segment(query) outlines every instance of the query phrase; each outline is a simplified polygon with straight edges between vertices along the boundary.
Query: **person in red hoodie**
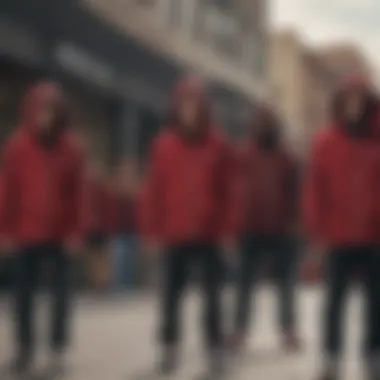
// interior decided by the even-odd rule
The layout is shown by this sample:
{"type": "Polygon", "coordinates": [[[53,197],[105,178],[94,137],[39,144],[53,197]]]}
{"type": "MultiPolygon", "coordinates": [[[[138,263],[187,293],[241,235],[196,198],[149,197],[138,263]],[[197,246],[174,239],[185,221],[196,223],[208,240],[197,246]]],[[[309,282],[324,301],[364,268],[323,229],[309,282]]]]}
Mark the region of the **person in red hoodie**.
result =
{"type": "Polygon", "coordinates": [[[343,309],[346,292],[353,275],[359,269],[363,274],[366,299],[366,317],[363,323],[366,333],[364,349],[364,357],[367,361],[368,374],[365,378],[371,380],[380,379],[379,365],[380,339],[380,254],[379,250],[380,234],[380,180],[379,99],[370,85],[362,78],[351,78],[338,90],[333,99],[331,121],[318,135],[315,139],[309,164],[304,196],[304,212],[305,222],[311,239],[318,244],[327,247],[327,290],[323,334],[323,346],[326,357],[321,380],[337,380],[342,378],[339,367],[342,350],[343,309]]]}
{"type": "Polygon", "coordinates": [[[90,206],[91,210],[90,211],[91,217],[89,233],[87,244],[89,249],[90,256],[91,279],[92,283],[99,292],[105,289],[108,279],[108,274],[106,262],[108,255],[107,245],[108,241],[107,224],[107,213],[108,197],[105,180],[99,166],[94,166],[89,174],[89,184],[91,196],[90,206]]]}
{"type": "Polygon", "coordinates": [[[235,186],[233,160],[230,147],[211,121],[210,106],[202,81],[193,77],[188,77],[177,83],[172,98],[172,110],[170,123],[154,141],[152,155],[144,189],[141,213],[142,219],[142,234],[145,240],[145,246],[152,255],[161,252],[165,263],[165,283],[162,310],[162,332],[163,356],[160,368],[164,373],[171,373],[176,370],[179,333],[179,311],[180,303],[190,271],[194,264],[199,264],[202,275],[205,309],[204,327],[209,363],[208,369],[211,377],[219,375],[223,369],[222,350],[222,313],[220,301],[222,271],[222,250],[231,250],[235,239],[237,222],[234,190],[235,186]]]}
{"type": "Polygon", "coordinates": [[[114,291],[118,292],[122,291],[131,290],[137,285],[137,254],[139,249],[137,236],[136,196],[138,192],[139,183],[138,172],[138,166],[132,159],[126,158],[120,162],[112,176],[109,191],[106,221],[107,222],[108,234],[111,238],[112,270],[112,283],[114,291]]]}
{"type": "Polygon", "coordinates": [[[57,84],[49,82],[40,82],[31,87],[22,105],[18,130],[7,141],[4,149],[3,172],[3,183],[0,204],[0,240],[4,248],[16,254],[16,287],[14,316],[16,324],[16,356],[13,368],[17,373],[30,372],[35,352],[34,329],[32,322],[34,309],[33,304],[38,279],[42,269],[41,264],[49,262],[51,270],[53,300],[51,340],[52,358],[52,371],[63,370],[64,360],[64,352],[68,343],[70,255],[77,252],[81,245],[87,227],[86,204],[85,166],[81,148],[67,130],[68,122],[68,115],[61,90],[57,84]]]}
{"type": "Polygon", "coordinates": [[[297,163],[282,141],[280,121],[273,111],[267,106],[262,105],[255,110],[253,121],[250,128],[251,138],[240,150],[239,155],[240,166],[242,207],[243,212],[242,217],[241,271],[239,280],[235,326],[235,331],[231,342],[234,349],[240,348],[247,334],[247,330],[250,319],[250,308],[253,286],[262,262],[270,254],[274,265],[276,278],[279,290],[279,323],[283,336],[284,344],[287,349],[294,349],[299,345],[296,333],[294,295],[296,258],[297,251],[296,246],[297,200],[298,194],[297,163]]]}

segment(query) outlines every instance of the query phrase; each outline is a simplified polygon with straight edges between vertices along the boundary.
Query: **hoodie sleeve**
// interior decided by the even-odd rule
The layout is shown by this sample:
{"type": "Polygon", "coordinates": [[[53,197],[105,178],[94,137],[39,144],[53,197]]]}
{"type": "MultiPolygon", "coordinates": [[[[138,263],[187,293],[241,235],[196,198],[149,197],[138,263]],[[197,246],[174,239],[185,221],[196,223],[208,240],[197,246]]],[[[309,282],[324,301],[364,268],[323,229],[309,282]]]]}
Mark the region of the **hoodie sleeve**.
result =
{"type": "Polygon", "coordinates": [[[324,166],[326,141],[324,136],[317,136],[317,138],[312,149],[312,153],[308,169],[307,170],[306,179],[303,191],[303,205],[302,210],[304,226],[310,237],[324,240],[324,235],[323,231],[326,220],[325,216],[326,212],[325,169],[324,166]]]}
{"type": "Polygon", "coordinates": [[[241,210],[240,203],[241,198],[240,195],[240,188],[239,162],[238,156],[229,144],[226,144],[223,149],[222,156],[222,162],[220,175],[222,184],[221,184],[220,188],[222,192],[222,209],[224,210],[224,214],[222,218],[222,223],[220,237],[224,239],[236,238],[238,231],[241,210]]]}
{"type": "Polygon", "coordinates": [[[138,212],[138,223],[141,233],[144,238],[155,240],[159,240],[162,238],[162,234],[160,230],[160,218],[162,207],[162,196],[164,189],[164,179],[162,167],[162,156],[161,141],[159,138],[153,146],[152,153],[148,164],[148,168],[145,180],[142,187],[139,199],[138,212]]]}
{"type": "Polygon", "coordinates": [[[16,140],[11,140],[6,145],[4,149],[3,164],[3,169],[0,182],[0,240],[12,241],[13,237],[15,218],[17,218],[18,200],[18,193],[16,177],[17,177],[19,154],[16,140]]]}

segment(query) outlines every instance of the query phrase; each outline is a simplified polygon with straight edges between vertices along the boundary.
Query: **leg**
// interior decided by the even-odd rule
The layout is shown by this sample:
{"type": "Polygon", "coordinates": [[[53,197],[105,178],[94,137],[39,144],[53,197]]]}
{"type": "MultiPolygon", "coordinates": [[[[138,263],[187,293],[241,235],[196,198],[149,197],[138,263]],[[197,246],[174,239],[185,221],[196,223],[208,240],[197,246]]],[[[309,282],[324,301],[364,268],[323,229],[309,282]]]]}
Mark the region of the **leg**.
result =
{"type": "Polygon", "coordinates": [[[165,268],[162,311],[162,321],[161,336],[162,342],[165,348],[176,346],[179,339],[179,313],[180,303],[185,287],[188,275],[189,257],[189,252],[187,251],[187,247],[174,247],[169,249],[165,258],[165,268]]]}
{"type": "Polygon", "coordinates": [[[203,294],[204,292],[204,315],[203,324],[205,341],[207,349],[208,361],[208,373],[211,378],[218,378],[224,371],[225,366],[222,347],[223,341],[223,314],[221,297],[223,280],[223,265],[220,252],[213,246],[206,246],[199,249],[199,258],[201,267],[203,294]]]}
{"type": "Polygon", "coordinates": [[[34,354],[33,318],[34,310],[34,300],[38,279],[40,256],[39,248],[28,248],[17,254],[15,271],[15,288],[16,292],[15,297],[15,310],[16,332],[16,339],[18,351],[18,355],[28,361],[34,354]]]}
{"type": "Polygon", "coordinates": [[[112,272],[113,280],[113,285],[115,290],[122,290],[124,284],[125,270],[125,255],[123,237],[119,236],[115,236],[112,240],[112,247],[111,247],[113,274],[112,272]]]}
{"type": "Polygon", "coordinates": [[[235,321],[235,329],[239,335],[243,334],[246,330],[250,321],[252,294],[252,288],[254,284],[258,264],[260,260],[262,247],[258,242],[251,239],[245,239],[243,242],[241,251],[240,274],[238,285],[237,307],[235,321]]]}
{"type": "Polygon", "coordinates": [[[286,333],[295,333],[295,290],[297,283],[297,252],[295,238],[289,237],[278,238],[273,247],[274,252],[273,252],[275,267],[275,275],[278,287],[278,295],[279,307],[278,320],[281,330],[286,333]]]}
{"type": "Polygon", "coordinates": [[[70,298],[70,288],[71,266],[69,255],[64,251],[63,247],[57,246],[58,247],[53,247],[46,253],[49,257],[51,262],[52,278],[51,288],[53,305],[52,310],[51,343],[53,350],[59,352],[65,349],[68,343],[70,298]]]}
{"type": "Polygon", "coordinates": [[[222,343],[222,324],[221,317],[222,313],[221,306],[221,294],[223,279],[223,265],[220,254],[217,249],[211,246],[203,248],[199,251],[202,276],[202,284],[204,296],[204,321],[203,325],[205,332],[206,343],[209,349],[220,347],[222,343]]]}
{"type": "Polygon", "coordinates": [[[337,379],[339,371],[339,357],[341,353],[342,337],[342,317],[345,297],[348,285],[352,267],[355,263],[355,249],[349,248],[338,248],[329,253],[327,259],[327,291],[324,320],[323,322],[324,336],[323,347],[327,362],[323,370],[322,379],[337,379]]]}
{"type": "Polygon", "coordinates": [[[365,288],[367,296],[367,301],[365,325],[366,325],[365,350],[365,358],[371,361],[373,360],[377,361],[380,360],[380,327],[379,323],[380,319],[380,279],[379,275],[380,271],[380,252],[376,249],[368,249],[368,252],[362,252],[365,257],[364,268],[365,288]]]}
{"type": "Polygon", "coordinates": [[[136,239],[132,236],[128,236],[123,239],[124,251],[124,273],[123,277],[124,281],[124,285],[129,289],[131,289],[135,286],[136,282],[136,272],[137,268],[136,261],[137,263],[136,256],[136,252],[137,246],[136,239]]]}

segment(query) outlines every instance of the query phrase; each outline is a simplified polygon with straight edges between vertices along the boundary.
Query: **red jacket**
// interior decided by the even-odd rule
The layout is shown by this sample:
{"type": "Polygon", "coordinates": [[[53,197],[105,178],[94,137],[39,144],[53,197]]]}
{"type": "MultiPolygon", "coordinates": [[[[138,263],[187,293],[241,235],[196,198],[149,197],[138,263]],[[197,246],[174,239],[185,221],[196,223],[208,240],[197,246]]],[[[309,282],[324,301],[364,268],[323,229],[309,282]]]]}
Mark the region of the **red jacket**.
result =
{"type": "MultiPolygon", "coordinates": [[[[366,118],[368,126],[367,132],[364,136],[356,137],[351,134],[335,114],[335,122],[330,125],[318,135],[314,142],[304,193],[304,218],[306,227],[311,236],[331,245],[375,244],[380,242],[380,145],[377,135],[378,115],[379,111],[377,103],[367,94],[367,113],[366,118]]],[[[336,112],[340,111],[345,94],[341,92],[334,102],[336,112]]]]}
{"type": "Polygon", "coordinates": [[[267,150],[260,149],[257,142],[253,141],[243,148],[241,159],[242,190],[243,202],[242,208],[243,212],[242,227],[242,232],[257,235],[270,235],[283,234],[289,232],[295,225],[297,217],[297,171],[296,162],[283,146],[279,145],[267,150]]]}
{"type": "Polygon", "coordinates": [[[22,110],[19,128],[6,144],[5,149],[3,171],[3,189],[0,202],[0,234],[3,239],[8,239],[18,244],[35,244],[49,242],[60,242],[66,239],[78,240],[83,238],[88,225],[88,215],[84,159],[81,150],[66,130],[67,119],[64,113],[61,93],[58,87],[50,83],[41,83],[33,87],[26,97],[22,110]],[[56,109],[55,125],[56,143],[48,147],[43,144],[38,134],[37,125],[37,118],[41,109],[48,105],[56,109]]]}
{"type": "Polygon", "coordinates": [[[143,195],[140,211],[142,233],[145,237],[157,239],[166,244],[193,242],[213,243],[220,239],[235,237],[237,226],[237,214],[235,190],[236,184],[233,160],[230,148],[222,136],[214,130],[210,121],[206,99],[200,85],[183,81],[176,89],[173,99],[172,124],[161,133],[154,143],[150,166],[143,191],[143,195]],[[185,136],[181,133],[176,112],[178,104],[185,96],[196,97],[200,102],[200,112],[198,120],[199,130],[196,136],[185,136]]]}

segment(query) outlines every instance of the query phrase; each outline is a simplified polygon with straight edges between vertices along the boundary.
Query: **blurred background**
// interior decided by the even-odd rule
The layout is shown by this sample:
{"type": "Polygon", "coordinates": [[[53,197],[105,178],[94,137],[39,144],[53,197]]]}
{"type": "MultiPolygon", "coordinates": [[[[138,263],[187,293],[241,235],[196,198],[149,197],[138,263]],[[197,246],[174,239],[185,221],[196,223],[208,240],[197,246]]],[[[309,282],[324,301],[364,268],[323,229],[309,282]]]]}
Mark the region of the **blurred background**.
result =
{"type": "MultiPolygon", "coordinates": [[[[16,128],[20,101],[28,86],[38,78],[49,77],[61,82],[68,97],[73,114],[73,126],[84,143],[89,160],[109,183],[120,182],[122,178],[137,187],[144,174],[145,163],[151,142],[165,119],[170,88],[179,76],[188,72],[200,74],[207,80],[214,103],[215,116],[232,140],[244,139],[252,108],[264,99],[273,103],[285,124],[285,137],[302,165],[306,164],[311,140],[327,118],[327,103],[340,78],[348,72],[355,71],[376,78],[376,41],[375,16],[380,14],[377,3],[369,1],[254,0],[0,0],[0,144],[16,128]]],[[[120,244],[129,244],[133,252],[123,262],[128,269],[128,278],[121,279],[116,289],[130,291],[126,308],[111,312],[104,304],[89,316],[86,309],[80,314],[78,328],[79,352],[86,351],[89,344],[88,335],[97,343],[99,339],[93,332],[101,325],[113,326],[104,343],[114,347],[112,356],[104,367],[111,371],[115,362],[126,360],[125,355],[133,355],[133,346],[126,348],[116,341],[121,330],[125,341],[151,341],[138,318],[142,314],[154,314],[144,297],[139,291],[154,288],[155,272],[139,254],[133,223],[123,237],[110,227],[113,237],[108,254],[101,256],[83,255],[78,264],[76,279],[78,286],[87,291],[99,290],[107,296],[112,295],[117,276],[115,262],[121,258],[115,253],[120,244]]],[[[319,274],[308,267],[301,280],[317,288],[319,274]]],[[[3,289],[9,288],[9,272],[4,264],[0,269],[0,282],[3,289]]],[[[85,380],[90,372],[87,359],[80,359],[82,371],[75,379],[85,380]]],[[[304,302],[310,302],[312,291],[302,287],[304,302]]],[[[105,354],[99,347],[92,357],[105,354]]],[[[0,322],[0,332],[5,333],[5,322],[0,322]]],[[[0,336],[0,357],[4,340],[0,336]]],[[[139,361],[146,362],[147,353],[139,361]]]]}

